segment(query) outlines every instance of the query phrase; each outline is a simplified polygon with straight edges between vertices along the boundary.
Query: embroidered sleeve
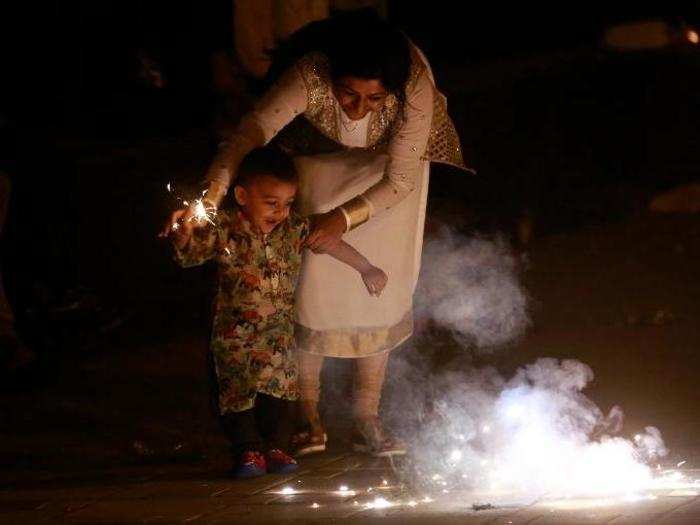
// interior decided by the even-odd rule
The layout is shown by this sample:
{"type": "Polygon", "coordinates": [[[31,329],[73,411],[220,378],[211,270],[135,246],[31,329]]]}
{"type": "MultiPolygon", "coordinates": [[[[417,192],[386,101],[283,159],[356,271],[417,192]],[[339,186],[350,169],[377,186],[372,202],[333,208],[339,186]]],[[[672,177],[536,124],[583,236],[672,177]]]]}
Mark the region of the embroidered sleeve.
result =
{"type": "Polygon", "coordinates": [[[229,219],[226,214],[219,214],[219,219],[216,225],[207,224],[203,227],[194,229],[190,239],[185,247],[181,249],[174,245],[174,259],[176,263],[183,267],[189,267],[201,265],[214,258],[221,255],[230,255],[230,249],[228,245],[229,219]]]}
{"type": "Polygon", "coordinates": [[[368,202],[369,214],[373,215],[390,208],[402,200],[415,189],[423,164],[421,158],[426,150],[430,132],[435,91],[426,69],[424,69],[412,90],[408,93],[404,119],[392,137],[388,149],[389,159],[382,179],[360,196],[368,202]]]}
{"type": "Polygon", "coordinates": [[[275,135],[298,115],[305,111],[308,103],[306,86],[300,75],[299,68],[295,66],[286,71],[258,102],[252,111],[245,115],[232,135],[220,144],[218,152],[207,173],[207,180],[211,183],[208,197],[217,207],[225,195],[240,163],[248,152],[255,148],[267,144],[275,135]]]}

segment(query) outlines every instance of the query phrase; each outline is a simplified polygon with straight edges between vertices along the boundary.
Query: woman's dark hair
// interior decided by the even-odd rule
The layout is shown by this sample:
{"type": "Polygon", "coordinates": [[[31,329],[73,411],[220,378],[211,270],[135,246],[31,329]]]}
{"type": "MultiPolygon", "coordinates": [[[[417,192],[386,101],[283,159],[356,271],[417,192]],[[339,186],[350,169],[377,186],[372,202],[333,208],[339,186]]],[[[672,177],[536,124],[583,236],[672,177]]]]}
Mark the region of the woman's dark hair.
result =
{"type": "Polygon", "coordinates": [[[264,176],[271,176],[280,181],[291,183],[298,183],[298,175],[292,160],[288,155],[277,147],[268,145],[264,147],[254,149],[244,157],[238,169],[236,178],[233,184],[246,187],[258,178],[264,176]]]}
{"type": "Polygon", "coordinates": [[[292,35],[271,52],[272,64],[267,77],[268,82],[272,83],[287,69],[303,56],[311,52],[320,52],[328,57],[331,77],[334,80],[344,76],[351,76],[367,79],[379,79],[387,90],[395,95],[401,102],[405,102],[405,86],[409,78],[411,62],[409,42],[403,33],[384,20],[370,7],[341,13],[324,20],[310,23],[292,35]]]}

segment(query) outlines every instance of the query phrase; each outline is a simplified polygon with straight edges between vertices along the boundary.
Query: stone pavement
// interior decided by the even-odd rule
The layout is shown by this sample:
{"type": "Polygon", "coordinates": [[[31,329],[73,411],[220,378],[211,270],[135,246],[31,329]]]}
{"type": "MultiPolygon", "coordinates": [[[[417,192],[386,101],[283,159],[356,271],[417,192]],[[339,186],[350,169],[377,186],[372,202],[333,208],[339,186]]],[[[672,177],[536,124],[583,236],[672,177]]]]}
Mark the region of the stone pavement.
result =
{"type": "MultiPolygon", "coordinates": [[[[387,460],[369,458],[352,454],[329,452],[303,461],[299,472],[293,476],[268,476],[246,481],[234,481],[227,478],[222,466],[205,471],[203,465],[124,470],[95,473],[90,477],[83,473],[80,478],[60,479],[54,475],[39,481],[9,483],[0,488],[0,524],[64,523],[75,524],[153,524],[176,523],[217,524],[250,523],[401,523],[472,524],[554,524],[587,523],[639,524],[643,523],[680,524],[700,523],[700,491],[682,489],[658,491],[654,498],[631,501],[597,499],[506,505],[474,510],[472,497],[461,493],[426,496],[401,486],[387,460]]],[[[689,471],[688,476],[698,478],[697,472],[689,471]]]]}

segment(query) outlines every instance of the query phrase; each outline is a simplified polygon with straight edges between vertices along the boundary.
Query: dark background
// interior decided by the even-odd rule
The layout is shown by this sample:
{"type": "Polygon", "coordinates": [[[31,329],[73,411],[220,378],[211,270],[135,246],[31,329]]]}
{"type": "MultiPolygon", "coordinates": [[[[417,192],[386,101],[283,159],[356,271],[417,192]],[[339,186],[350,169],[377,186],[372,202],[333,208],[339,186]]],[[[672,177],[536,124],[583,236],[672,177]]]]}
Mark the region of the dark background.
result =
{"type": "MultiPolygon", "coordinates": [[[[2,78],[2,163],[14,182],[9,222],[2,243],[3,278],[16,310],[20,334],[37,353],[39,362],[21,374],[2,378],[5,404],[3,465],[27,467],[80,455],[89,436],[95,463],[142,454],[135,442],[175,442],[214,425],[205,408],[204,353],[213,273],[209,268],[180,271],[171,261],[167,244],[155,238],[169,211],[178,205],[164,190],[168,181],[183,189],[195,188],[215,148],[211,126],[217,107],[210,80],[209,57],[213,51],[230,48],[230,2],[79,2],[55,1],[23,13],[20,36],[11,43],[2,78]],[[151,89],[138,81],[136,53],[144,48],[161,63],[169,84],[162,90],[151,89]]],[[[499,13],[487,14],[464,2],[389,2],[389,16],[427,53],[460,135],[468,163],[479,172],[474,177],[437,165],[431,175],[429,228],[444,220],[467,232],[501,233],[518,245],[517,229],[525,217],[534,224],[535,239],[564,238],[572,262],[590,229],[635,221],[632,245],[616,251],[628,234],[625,228],[600,241],[610,255],[599,264],[612,268],[629,255],[643,252],[648,202],[657,192],[697,179],[700,151],[697,123],[700,117],[700,49],[682,45],[647,52],[614,52],[601,45],[604,29],[617,22],[658,17],[700,26],[699,3],[678,3],[673,16],[667,3],[650,7],[614,5],[627,15],[601,15],[589,4],[515,12],[508,5],[487,5],[499,13]]],[[[532,281],[536,323],[562,322],[558,305],[584,302],[575,314],[594,324],[607,315],[608,304],[577,282],[577,298],[557,295],[548,274],[562,254],[550,246],[532,254],[538,264],[532,281]]],[[[634,292],[619,299],[639,319],[655,318],[634,292]]],[[[618,375],[603,357],[587,356],[608,380],[618,375]]],[[[512,367],[538,350],[520,356],[486,358],[512,367]]],[[[669,240],[650,265],[663,262],[678,245],[669,240]]],[[[602,287],[630,276],[623,269],[602,287]]],[[[619,399],[609,380],[602,390],[619,399]]],[[[561,350],[584,359],[585,350],[561,350]]],[[[575,334],[562,339],[576,349],[575,334]]],[[[676,224],[664,224],[662,232],[673,233],[676,224]]],[[[691,238],[692,227],[682,222],[681,229],[691,238]]],[[[550,355],[561,349],[544,341],[550,355]]]]}

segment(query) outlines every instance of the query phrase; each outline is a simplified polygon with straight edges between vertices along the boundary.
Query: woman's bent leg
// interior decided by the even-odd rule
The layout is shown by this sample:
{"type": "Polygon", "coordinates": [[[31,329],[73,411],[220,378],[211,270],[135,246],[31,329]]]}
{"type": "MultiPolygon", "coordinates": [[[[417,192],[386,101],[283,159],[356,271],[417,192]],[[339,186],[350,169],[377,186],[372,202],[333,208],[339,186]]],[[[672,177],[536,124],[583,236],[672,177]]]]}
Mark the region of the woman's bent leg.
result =
{"type": "Polygon", "coordinates": [[[300,351],[299,354],[299,387],[302,415],[311,428],[312,433],[322,430],[318,409],[318,405],[320,396],[320,377],[324,356],[300,351]]]}
{"type": "Polygon", "coordinates": [[[375,456],[388,456],[405,454],[406,448],[401,442],[388,438],[384,432],[378,415],[379,407],[389,354],[389,351],[380,354],[356,359],[356,366],[357,370],[356,377],[354,408],[355,423],[358,434],[354,444],[355,450],[370,453],[375,456]]]}
{"type": "Polygon", "coordinates": [[[353,411],[356,419],[369,419],[378,417],[378,412],[389,354],[389,352],[384,352],[380,354],[356,359],[356,378],[355,395],[353,411]]]}
{"type": "Polygon", "coordinates": [[[303,432],[295,436],[296,455],[301,456],[325,450],[326,436],[322,426],[318,409],[320,394],[320,377],[324,356],[301,351],[299,351],[299,384],[300,404],[302,417],[309,428],[309,432],[303,432]]]}

